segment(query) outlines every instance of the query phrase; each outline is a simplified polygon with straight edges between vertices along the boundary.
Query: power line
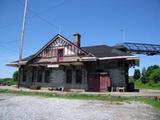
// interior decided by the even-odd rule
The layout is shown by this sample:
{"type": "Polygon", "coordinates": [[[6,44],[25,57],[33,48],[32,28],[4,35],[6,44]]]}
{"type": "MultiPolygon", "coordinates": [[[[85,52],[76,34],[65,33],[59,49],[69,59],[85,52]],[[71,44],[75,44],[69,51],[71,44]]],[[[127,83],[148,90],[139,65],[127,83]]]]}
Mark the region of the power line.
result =
{"type": "Polygon", "coordinates": [[[0,26],[0,29],[3,29],[8,27],[13,26],[20,24],[19,22],[14,22],[16,23],[11,23],[6,25],[0,26]]]}
{"type": "Polygon", "coordinates": [[[0,41],[0,44],[6,44],[15,43],[19,41],[20,40],[11,40],[9,41],[0,41]]]}
{"type": "MultiPolygon", "coordinates": [[[[59,28],[57,25],[55,25],[44,18],[39,15],[40,14],[34,11],[34,10],[29,7],[28,6],[28,10],[34,14],[34,17],[37,17],[46,23],[54,27],[54,29],[55,27],[57,31],[59,28]]],[[[22,4],[19,0],[15,0],[21,5],[23,5],[23,2],[22,4]]]]}
{"type": "Polygon", "coordinates": [[[14,59],[0,59],[1,62],[5,62],[6,64],[6,61],[14,61],[14,59]]]}
{"type": "Polygon", "coordinates": [[[58,7],[63,5],[66,1],[62,1],[62,2],[56,5],[54,5],[42,11],[37,13],[37,14],[27,18],[30,18],[28,19],[36,17],[38,15],[43,14],[49,11],[49,10],[54,8],[54,9],[58,7]]]}
{"type": "Polygon", "coordinates": [[[1,48],[5,48],[5,50],[6,50],[13,53],[17,53],[18,55],[18,50],[15,50],[3,45],[0,45],[1,48]]]}
{"type": "MultiPolygon", "coordinates": [[[[42,11],[37,13],[34,15],[30,17],[27,17],[27,19],[31,19],[35,17],[37,17],[37,15],[43,14],[51,9],[54,9],[58,7],[63,5],[66,1],[62,1],[62,2],[56,5],[54,5],[42,11]]],[[[14,22],[16,23],[11,23],[4,25],[0,26],[0,29],[3,29],[8,27],[15,26],[20,24],[20,22],[14,22]]],[[[23,3],[19,2],[21,1],[15,0],[21,5],[23,5],[23,3]]],[[[56,27],[58,28],[57,25],[56,27]]]]}

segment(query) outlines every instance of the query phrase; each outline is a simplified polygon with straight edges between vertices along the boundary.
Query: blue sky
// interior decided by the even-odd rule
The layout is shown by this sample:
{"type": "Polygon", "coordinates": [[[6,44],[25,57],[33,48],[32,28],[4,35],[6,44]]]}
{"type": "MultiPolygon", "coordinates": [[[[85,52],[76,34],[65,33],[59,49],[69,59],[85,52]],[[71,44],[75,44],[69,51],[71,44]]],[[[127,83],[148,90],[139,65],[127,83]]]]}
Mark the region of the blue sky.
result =
{"type": "MultiPolygon", "coordinates": [[[[25,57],[34,53],[39,49],[59,32],[59,28],[61,28],[61,34],[71,40],[73,39],[73,32],[79,32],[83,38],[81,40],[82,46],[96,45],[100,44],[113,45],[123,42],[129,42],[149,43],[160,44],[160,0],[28,0],[28,7],[26,23],[26,28],[24,41],[24,47],[23,56],[25,57]],[[125,41],[123,39],[123,35],[121,29],[125,29],[126,34],[125,37],[125,41]]],[[[17,69],[5,66],[5,64],[18,58],[19,42],[22,24],[23,8],[24,0],[0,0],[0,78],[7,77],[11,77],[13,72],[17,69]]],[[[160,65],[160,56],[147,56],[141,55],[140,69],[145,66],[146,67],[150,65],[156,64],[160,65]]],[[[134,69],[130,69],[130,74],[132,74],[134,69]]]]}

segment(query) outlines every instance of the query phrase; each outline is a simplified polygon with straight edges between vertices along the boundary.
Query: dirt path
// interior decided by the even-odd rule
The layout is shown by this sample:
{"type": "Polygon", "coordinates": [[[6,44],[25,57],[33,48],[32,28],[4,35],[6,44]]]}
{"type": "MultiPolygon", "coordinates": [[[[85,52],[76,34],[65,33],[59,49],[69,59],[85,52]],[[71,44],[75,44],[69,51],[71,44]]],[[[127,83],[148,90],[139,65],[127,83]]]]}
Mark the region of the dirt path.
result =
{"type": "Polygon", "coordinates": [[[129,119],[136,120],[159,120],[160,118],[160,111],[157,111],[151,107],[147,105],[140,103],[136,102],[126,103],[118,104],[120,103],[114,103],[101,101],[81,100],[70,100],[66,99],[50,98],[35,97],[27,96],[17,96],[2,94],[0,94],[0,120],[131,120],[129,119]]]}
{"type": "MultiPolygon", "coordinates": [[[[148,97],[160,97],[160,90],[159,90],[144,89],[140,90],[140,92],[77,92],[80,94],[84,94],[99,95],[105,95],[120,96],[133,97],[137,96],[148,97]]],[[[64,94],[70,94],[71,92],[53,91],[49,91],[46,87],[45,89],[43,88],[40,90],[32,90],[27,88],[21,87],[18,89],[17,90],[16,86],[0,86],[0,89],[6,89],[14,91],[19,91],[34,92],[40,92],[49,93],[64,94]]]]}

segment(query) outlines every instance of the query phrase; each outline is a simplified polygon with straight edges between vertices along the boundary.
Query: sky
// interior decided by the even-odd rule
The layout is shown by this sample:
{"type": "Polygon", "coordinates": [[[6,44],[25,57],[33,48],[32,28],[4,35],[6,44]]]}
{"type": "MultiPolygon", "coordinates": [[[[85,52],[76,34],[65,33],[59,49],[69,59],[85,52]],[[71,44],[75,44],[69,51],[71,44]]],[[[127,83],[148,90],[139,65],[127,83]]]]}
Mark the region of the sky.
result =
{"type": "MultiPolygon", "coordinates": [[[[59,33],[72,41],[73,39],[73,33],[77,32],[81,34],[81,45],[84,46],[97,45],[104,44],[112,46],[119,43],[126,42],[149,43],[156,44],[160,44],[160,0],[28,0],[28,4],[26,24],[24,42],[23,57],[33,54],[37,51],[57,34],[59,33]],[[125,39],[123,39],[123,34],[121,29],[125,30],[125,39]]],[[[0,0],[0,78],[11,77],[16,68],[6,66],[7,63],[14,61],[18,59],[19,45],[20,37],[22,26],[23,15],[24,9],[24,0],[0,0]]],[[[136,55],[140,57],[140,67],[131,68],[129,73],[132,75],[135,68],[143,69],[142,68],[147,66],[155,64],[160,65],[160,56],[154,56],[136,55]]]]}

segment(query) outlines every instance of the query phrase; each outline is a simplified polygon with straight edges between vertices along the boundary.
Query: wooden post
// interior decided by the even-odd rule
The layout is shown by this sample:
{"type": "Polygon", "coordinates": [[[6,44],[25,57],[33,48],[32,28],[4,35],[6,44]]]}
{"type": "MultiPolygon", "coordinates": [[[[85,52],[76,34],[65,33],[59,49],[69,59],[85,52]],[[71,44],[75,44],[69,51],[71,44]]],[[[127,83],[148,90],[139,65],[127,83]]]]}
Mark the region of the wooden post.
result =
{"type": "Polygon", "coordinates": [[[23,19],[22,29],[20,42],[19,53],[19,66],[18,70],[19,68],[18,72],[18,76],[20,76],[18,78],[17,85],[18,89],[20,87],[21,75],[21,68],[22,60],[23,46],[24,37],[25,23],[26,19],[27,5],[27,0],[25,0],[24,12],[23,19]]]}

